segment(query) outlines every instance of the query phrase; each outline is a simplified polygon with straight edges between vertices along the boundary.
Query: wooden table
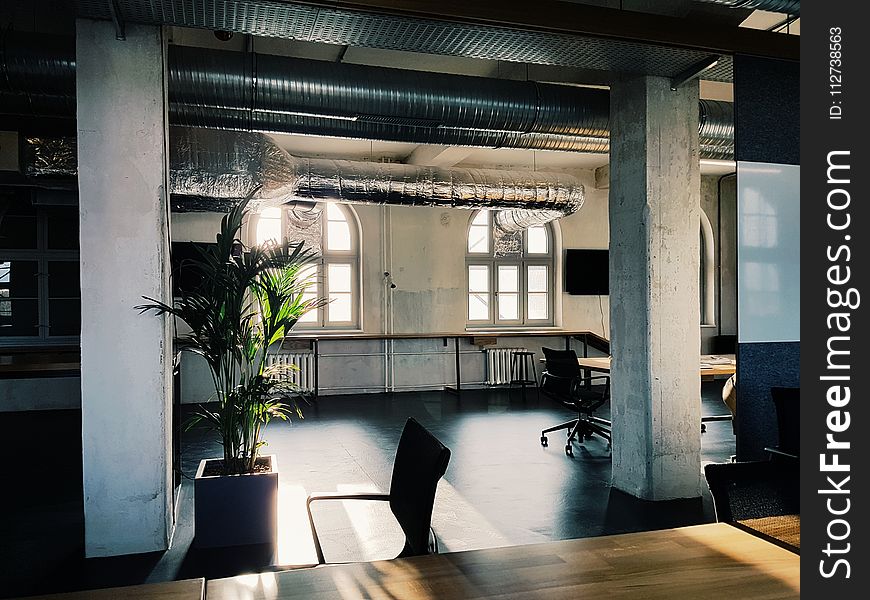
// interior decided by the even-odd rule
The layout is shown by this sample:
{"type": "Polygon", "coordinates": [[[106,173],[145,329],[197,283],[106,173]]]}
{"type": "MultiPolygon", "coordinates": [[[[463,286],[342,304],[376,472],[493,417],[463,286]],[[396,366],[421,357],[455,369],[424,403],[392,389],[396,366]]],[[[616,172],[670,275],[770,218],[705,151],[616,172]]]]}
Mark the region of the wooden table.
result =
{"type": "MultiPolygon", "coordinates": [[[[736,367],[735,360],[733,355],[700,355],[699,372],[702,377],[728,375],[730,376],[736,372],[736,367]],[[730,361],[725,364],[724,360],[730,361]]],[[[611,367],[611,357],[607,356],[601,357],[577,358],[580,366],[591,371],[610,373],[611,367]]]]}
{"type": "Polygon", "coordinates": [[[710,524],[676,529],[435,555],[368,563],[347,564],[213,580],[207,584],[207,600],[301,600],[367,598],[378,600],[455,600],[518,599],[635,598],[654,599],[730,597],[763,600],[800,597],[800,556],[727,524],[710,524]]]}
{"type": "MultiPolygon", "coordinates": [[[[701,380],[712,380],[717,376],[726,375],[730,376],[736,372],[736,363],[734,355],[701,355],[699,364],[701,380]]],[[[579,365],[589,371],[605,373],[610,373],[611,367],[611,357],[605,356],[603,357],[592,357],[578,358],[579,365]]],[[[724,414],[701,417],[701,429],[702,433],[706,431],[706,424],[710,422],[727,421],[732,420],[732,414],[724,414]]]]}
{"type": "Polygon", "coordinates": [[[205,580],[201,578],[177,581],[93,590],[69,593],[30,597],[21,600],[203,600],[205,596],[205,580]]]}
{"type": "Polygon", "coordinates": [[[800,548],[800,515],[783,515],[777,516],[749,519],[736,522],[737,526],[750,532],[759,534],[764,538],[768,538],[775,542],[781,542],[798,553],[800,548]]]}

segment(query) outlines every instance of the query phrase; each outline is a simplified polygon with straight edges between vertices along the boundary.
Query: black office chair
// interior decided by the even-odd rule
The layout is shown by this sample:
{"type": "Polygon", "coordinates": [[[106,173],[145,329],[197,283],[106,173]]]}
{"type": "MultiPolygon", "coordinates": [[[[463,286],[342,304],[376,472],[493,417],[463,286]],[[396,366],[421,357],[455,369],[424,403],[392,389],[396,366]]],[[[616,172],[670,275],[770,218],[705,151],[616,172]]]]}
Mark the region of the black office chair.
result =
{"type": "Polygon", "coordinates": [[[573,456],[572,442],[576,437],[580,442],[597,434],[607,440],[609,449],[611,444],[611,422],[595,416],[594,412],[610,398],[610,375],[597,375],[585,377],[574,350],[556,350],[548,348],[542,348],[545,358],[545,370],[542,374],[541,389],[545,394],[566,407],[578,412],[577,418],[543,430],[540,439],[542,446],[548,446],[547,433],[564,429],[569,432],[565,448],[566,455],[573,456]],[[591,385],[595,381],[602,382],[595,386],[591,385]]]}
{"type": "Polygon", "coordinates": [[[713,499],[717,522],[732,522],[746,519],[796,514],[800,514],[799,472],[796,464],[791,466],[771,461],[752,461],[731,463],[711,463],[704,466],[705,474],[713,499]]]}
{"type": "Polygon", "coordinates": [[[778,443],[776,447],[766,449],[771,455],[771,459],[775,461],[798,461],[800,453],[800,388],[794,387],[772,387],[771,396],[774,403],[777,417],[778,433],[778,443]]]}
{"type": "Polygon", "coordinates": [[[405,544],[398,558],[428,554],[438,551],[434,530],[430,539],[431,519],[438,481],[445,474],[451,452],[443,444],[413,418],[408,418],[401,436],[394,461],[389,494],[369,493],[334,493],[310,495],[307,500],[308,516],[319,564],[326,563],[317,533],[311,509],[311,503],[318,500],[365,500],[388,501],[392,512],[404,532],[405,544]]]}

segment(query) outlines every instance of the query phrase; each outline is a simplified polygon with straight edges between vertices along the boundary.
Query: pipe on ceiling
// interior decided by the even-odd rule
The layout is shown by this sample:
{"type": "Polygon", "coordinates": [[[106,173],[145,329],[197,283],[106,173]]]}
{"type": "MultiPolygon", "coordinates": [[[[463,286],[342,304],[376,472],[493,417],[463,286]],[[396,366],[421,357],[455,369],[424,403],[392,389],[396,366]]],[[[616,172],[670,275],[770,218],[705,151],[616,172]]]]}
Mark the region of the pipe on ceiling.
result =
{"type": "Polygon", "coordinates": [[[173,194],[209,198],[241,198],[258,187],[254,202],[261,207],[297,201],[330,200],[361,204],[386,204],[404,206],[438,206],[455,208],[499,210],[498,226],[507,233],[547,222],[576,212],[584,203],[584,187],[576,177],[557,173],[472,169],[423,167],[403,164],[303,158],[291,156],[263,134],[188,128],[173,128],[170,136],[170,186],[173,194]]]}
{"type": "MultiPolygon", "coordinates": [[[[170,124],[176,125],[274,133],[289,133],[447,145],[606,153],[609,149],[609,91],[600,89],[351,65],[256,54],[171,46],[169,57],[170,124]]],[[[75,50],[65,38],[50,39],[40,48],[22,41],[20,36],[10,33],[4,36],[0,64],[0,100],[12,112],[74,116],[75,50]]],[[[733,153],[733,108],[731,103],[706,101],[699,106],[701,153],[703,158],[729,158],[733,153]]]]}

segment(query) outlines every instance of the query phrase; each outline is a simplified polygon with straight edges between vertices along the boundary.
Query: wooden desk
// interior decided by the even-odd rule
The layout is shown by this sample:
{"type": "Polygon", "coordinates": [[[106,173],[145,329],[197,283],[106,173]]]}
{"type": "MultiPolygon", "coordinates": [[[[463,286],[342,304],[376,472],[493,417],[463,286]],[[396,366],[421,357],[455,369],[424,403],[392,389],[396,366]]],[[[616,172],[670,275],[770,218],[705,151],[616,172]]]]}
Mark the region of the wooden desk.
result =
{"type": "Polygon", "coordinates": [[[205,580],[201,578],[177,581],[93,590],[61,594],[56,594],[32,597],[18,600],[203,600],[205,596],[205,580]]]}
{"type": "MultiPolygon", "coordinates": [[[[708,376],[731,375],[736,372],[736,367],[735,360],[733,355],[700,355],[699,371],[702,378],[708,376]],[[729,363],[720,362],[725,359],[729,360],[729,363]]],[[[578,358],[578,362],[582,367],[591,371],[610,373],[611,367],[611,357],[591,357],[587,358],[578,358]]]]}
{"type": "Polygon", "coordinates": [[[776,542],[781,542],[798,553],[800,548],[800,515],[783,515],[778,516],[748,519],[736,522],[737,526],[750,532],[759,534],[765,539],[769,538],[776,542]]]}
{"type": "Polygon", "coordinates": [[[207,600],[269,600],[369,598],[377,600],[468,600],[539,598],[549,600],[584,598],[642,598],[649,599],[745,597],[761,600],[800,597],[800,556],[726,524],[711,524],[677,529],[434,555],[369,563],[356,563],[208,581],[207,600]]]}

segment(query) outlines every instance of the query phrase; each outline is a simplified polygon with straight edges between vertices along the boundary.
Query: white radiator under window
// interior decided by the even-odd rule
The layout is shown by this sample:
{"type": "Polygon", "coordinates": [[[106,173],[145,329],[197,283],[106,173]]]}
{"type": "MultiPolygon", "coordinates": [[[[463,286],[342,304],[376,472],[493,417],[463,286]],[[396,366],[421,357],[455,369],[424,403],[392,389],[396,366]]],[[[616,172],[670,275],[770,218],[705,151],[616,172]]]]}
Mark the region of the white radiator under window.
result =
{"type": "Polygon", "coordinates": [[[314,354],[309,352],[302,352],[288,353],[269,354],[267,358],[267,365],[270,366],[277,364],[290,365],[295,365],[299,369],[286,370],[279,376],[284,380],[288,380],[300,387],[302,391],[310,392],[314,390],[314,354]]]}
{"type": "Polygon", "coordinates": [[[487,385],[509,384],[511,377],[511,354],[516,351],[525,351],[525,348],[505,348],[496,347],[492,348],[486,348],[486,381],[487,385]]]}

